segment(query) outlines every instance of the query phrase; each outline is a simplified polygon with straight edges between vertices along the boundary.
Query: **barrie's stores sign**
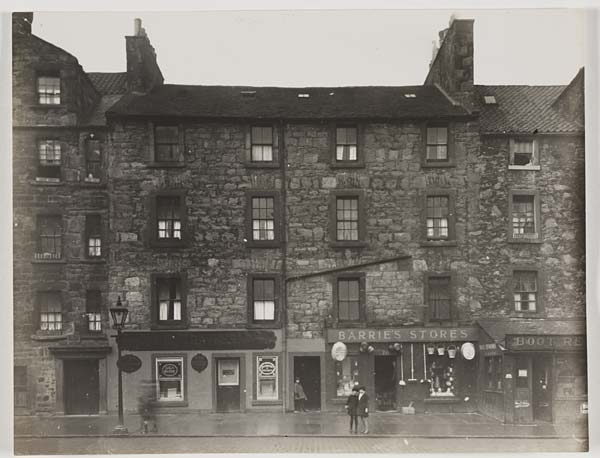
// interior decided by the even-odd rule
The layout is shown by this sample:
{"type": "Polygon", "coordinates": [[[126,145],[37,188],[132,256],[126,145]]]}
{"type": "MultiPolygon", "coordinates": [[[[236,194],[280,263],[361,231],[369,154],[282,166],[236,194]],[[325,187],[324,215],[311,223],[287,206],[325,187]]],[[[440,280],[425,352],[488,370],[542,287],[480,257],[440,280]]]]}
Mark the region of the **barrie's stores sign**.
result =
{"type": "Polygon", "coordinates": [[[458,327],[456,328],[411,328],[407,329],[399,328],[373,329],[328,329],[327,334],[328,342],[347,342],[347,343],[368,341],[369,342],[433,342],[478,340],[479,333],[478,328],[472,327],[458,327]]]}

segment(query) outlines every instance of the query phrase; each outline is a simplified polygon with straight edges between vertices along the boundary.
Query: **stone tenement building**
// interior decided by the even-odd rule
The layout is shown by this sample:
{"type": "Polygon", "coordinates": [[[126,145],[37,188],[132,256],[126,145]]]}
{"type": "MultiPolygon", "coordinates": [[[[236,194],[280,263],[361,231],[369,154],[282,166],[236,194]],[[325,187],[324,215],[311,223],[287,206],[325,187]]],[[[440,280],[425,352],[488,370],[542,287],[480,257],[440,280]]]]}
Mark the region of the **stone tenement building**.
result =
{"type": "Polygon", "coordinates": [[[124,375],[124,410],[135,411],[142,384],[152,383],[156,407],[163,412],[294,410],[294,379],[302,381],[309,410],[340,411],[353,385],[364,384],[372,398],[372,409],[399,411],[410,404],[419,412],[480,411],[507,422],[585,420],[587,412],[585,306],[583,69],[568,86],[483,86],[474,84],[473,20],[455,20],[440,35],[440,43],[423,86],[295,88],[165,85],[153,47],[138,21],[133,36],[126,37],[127,73],[84,73],[75,57],[31,34],[32,15],[14,14],[15,401],[18,414],[115,412],[116,408],[116,350],[107,311],[120,300],[130,311],[120,348],[142,361],[139,370],[124,375]]]}

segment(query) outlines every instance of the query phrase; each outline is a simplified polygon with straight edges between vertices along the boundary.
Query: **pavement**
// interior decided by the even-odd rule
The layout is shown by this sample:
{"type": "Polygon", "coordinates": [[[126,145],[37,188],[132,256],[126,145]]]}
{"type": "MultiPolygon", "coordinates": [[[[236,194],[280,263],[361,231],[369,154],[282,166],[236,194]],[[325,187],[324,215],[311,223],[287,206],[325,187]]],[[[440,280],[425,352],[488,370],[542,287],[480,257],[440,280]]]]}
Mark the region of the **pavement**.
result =
{"type": "MultiPolygon", "coordinates": [[[[349,417],[343,413],[316,412],[296,413],[285,413],[247,412],[222,414],[212,413],[195,413],[163,414],[157,416],[157,431],[144,434],[141,429],[141,420],[139,415],[125,415],[125,424],[129,431],[128,437],[288,437],[299,436],[338,437],[342,436],[422,438],[501,438],[544,439],[573,438],[588,439],[588,424],[576,423],[557,424],[539,423],[524,425],[507,425],[489,417],[476,413],[426,414],[405,415],[397,412],[376,412],[369,416],[369,435],[349,433],[349,417]]],[[[112,430],[118,423],[116,415],[94,415],[90,416],[16,416],[14,420],[15,438],[116,437],[112,430]]]]}

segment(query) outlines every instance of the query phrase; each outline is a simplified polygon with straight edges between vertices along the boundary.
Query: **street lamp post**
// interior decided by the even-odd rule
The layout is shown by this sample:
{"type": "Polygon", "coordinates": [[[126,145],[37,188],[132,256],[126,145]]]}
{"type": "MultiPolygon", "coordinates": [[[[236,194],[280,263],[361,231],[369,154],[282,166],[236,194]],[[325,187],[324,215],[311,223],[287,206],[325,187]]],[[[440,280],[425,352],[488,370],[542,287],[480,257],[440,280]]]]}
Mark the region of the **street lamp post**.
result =
{"type": "Polygon", "coordinates": [[[117,330],[117,334],[116,338],[118,357],[117,361],[118,373],[118,425],[113,430],[114,433],[121,434],[128,434],[128,428],[124,425],[123,402],[122,379],[122,371],[120,362],[121,358],[121,348],[120,344],[121,340],[121,332],[123,328],[129,311],[127,308],[122,306],[121,299],[119,295],[116,306],[109,309],[113,320],[113,328],[117,330]]]}

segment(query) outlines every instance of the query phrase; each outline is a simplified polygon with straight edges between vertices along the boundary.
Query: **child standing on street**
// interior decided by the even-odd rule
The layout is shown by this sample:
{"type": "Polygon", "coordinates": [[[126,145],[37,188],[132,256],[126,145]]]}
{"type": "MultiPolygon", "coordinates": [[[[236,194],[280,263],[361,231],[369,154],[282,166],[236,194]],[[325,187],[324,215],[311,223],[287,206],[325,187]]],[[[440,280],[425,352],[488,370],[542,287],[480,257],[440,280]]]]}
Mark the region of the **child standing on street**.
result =
{"type": "Polygon", "coordinates": [[[350,433],[358,433],[358,414],[357,410],[358,406],[358,387],[352,387],[352,392],[348,397],[346,402],[345,407],[350,418],[350,433]]]}

